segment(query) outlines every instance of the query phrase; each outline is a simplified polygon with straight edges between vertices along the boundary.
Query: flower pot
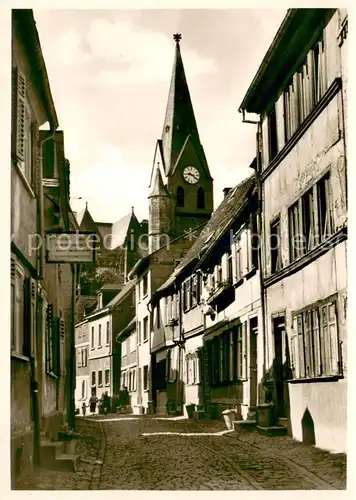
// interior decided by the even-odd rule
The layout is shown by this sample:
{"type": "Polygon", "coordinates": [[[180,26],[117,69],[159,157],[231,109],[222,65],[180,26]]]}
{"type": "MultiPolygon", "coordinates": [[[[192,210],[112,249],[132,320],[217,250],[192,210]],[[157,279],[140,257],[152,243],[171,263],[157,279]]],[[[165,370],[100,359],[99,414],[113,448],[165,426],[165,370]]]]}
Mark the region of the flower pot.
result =
{"type": "Polygon", "coordinates": [[[192,419],[194,415],[195,408],[195,404],[188,404],[190,405],[186,405],[186,409],[188,416],[188,418],[192,419]]]}
{"type": "Polygon", "coordinates": [[[232,409],[226,409],[228,410],[224,410],[222,413],[225,423],[227,430],[232,430],[233,428],[233,422],[235,421],[236,417],[236,411],[232,409]]]}

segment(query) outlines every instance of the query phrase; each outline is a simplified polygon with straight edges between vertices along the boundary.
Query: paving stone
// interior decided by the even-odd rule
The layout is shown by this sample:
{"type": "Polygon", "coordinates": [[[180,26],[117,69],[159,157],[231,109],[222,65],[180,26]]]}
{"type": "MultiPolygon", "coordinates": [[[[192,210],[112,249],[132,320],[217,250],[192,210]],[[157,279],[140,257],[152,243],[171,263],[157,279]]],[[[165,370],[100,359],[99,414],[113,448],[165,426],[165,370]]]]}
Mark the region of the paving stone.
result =
{"type": "Polygon", "coordinates": [[[346,488],[346,457],[340,454],[335,455],[296,442],[288,436],[269,437],[254,433],[230,433],[218,436],[198,434],[220,432],[225,429],[223,421],[193,420],[157,420],[147,417],[129,420],[110,420],[110,415],[101,424],[94,418],[78,420],[78,431],[89,438],[78,442],[77,450],[81,455],[77,473],[48,471],[44,469],[38,470],[22,489],[63,489],[84,490],[88,489],[153,490],[244,490],[261,489],[265,490],[342,489],[346,488]],[[142,433],[176,432],[180,435],[159,435],[143,436],[142,433]],[[181,433],[199,433],[192,436],[181,433]]]}

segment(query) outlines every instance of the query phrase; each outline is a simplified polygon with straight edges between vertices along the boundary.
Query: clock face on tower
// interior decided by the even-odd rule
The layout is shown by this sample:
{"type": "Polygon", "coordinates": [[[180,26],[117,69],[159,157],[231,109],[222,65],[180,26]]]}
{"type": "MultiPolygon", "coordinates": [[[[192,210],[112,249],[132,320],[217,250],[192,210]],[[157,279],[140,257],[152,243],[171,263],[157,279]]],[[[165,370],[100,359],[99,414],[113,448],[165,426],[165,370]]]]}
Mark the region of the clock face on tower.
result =
{"type": "Polygon", "coordinates": [[[196,168],[192,166],[188,166],[184,169],[183,173],[183,177],[187,183],[194,184],[198,182],[200,178],[200,174],[197,168],[196,168]]]}

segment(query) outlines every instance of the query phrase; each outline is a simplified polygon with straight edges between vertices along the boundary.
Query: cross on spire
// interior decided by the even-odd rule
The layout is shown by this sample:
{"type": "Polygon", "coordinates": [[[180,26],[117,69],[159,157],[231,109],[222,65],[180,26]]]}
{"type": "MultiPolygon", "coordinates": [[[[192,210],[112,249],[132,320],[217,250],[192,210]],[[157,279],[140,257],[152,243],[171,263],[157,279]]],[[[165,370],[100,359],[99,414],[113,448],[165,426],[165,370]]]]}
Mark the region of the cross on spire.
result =
{"type": "Polygon", "coordinates": [[[179,43],[182,37],[183,36],[179,33],[177,33],[173,35],[173,37],[177,44],[179,43]]]}

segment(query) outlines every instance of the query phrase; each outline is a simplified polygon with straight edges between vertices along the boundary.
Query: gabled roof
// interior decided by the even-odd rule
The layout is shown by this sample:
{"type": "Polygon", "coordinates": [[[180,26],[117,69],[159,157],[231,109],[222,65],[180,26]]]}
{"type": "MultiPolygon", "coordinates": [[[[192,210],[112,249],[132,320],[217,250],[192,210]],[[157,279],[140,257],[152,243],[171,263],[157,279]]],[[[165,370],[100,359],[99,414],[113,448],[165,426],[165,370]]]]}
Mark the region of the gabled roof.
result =
{"type": "Polygon", "coordinates": [[[134,330],[136,326],[136,323],[137,319],[135,315],[131,320],[126,327],[125,327],[117,334],[116,339],[117,340],[124,335],[134,330]]]}
{"type": "Polygon", "coordinates": [[[132,217],[136,216],[131,212],[122,218],[117,221],[112,225],[111,242],[111,249],[114,249],[120,246],[124,245],[129,229],[132,217]]]}
{"type": "Polygon", "coordinates": [[[190,134],[197,153],[200,149],[201,151],[199,155],[207,166],[205,155],[202,149],[192,104],[181,55],[179,41],[179,36],[176,41],[175,55],[165,117],[162,133],[162,144],[165,172],[167,176],[175,163],[189,134],[190,134]]]}
{"type": "Polygon", "coordinates": [[[188,251],[186,255],[167,280],[156,292],[157,296],[162,292],[172,286],[178,277],[183,274],[185,269],[192,263],[201,259],[204,255],[208,254],[226,232],[233,223],[235,219],[247,201],[249,193],[255,184],[255,176],[254,174],[243,181],[230,191],[223,200],[217,209],[213,213],[210,219],[192,246],[188,251]]]}
{"type": "Polygon", "coordinates": [[[110,309],[114,307],[119,304],[134,287],[136,282],[137,281],[134,280],[127,282],[122,289],[105,307],[110,309]]]}

